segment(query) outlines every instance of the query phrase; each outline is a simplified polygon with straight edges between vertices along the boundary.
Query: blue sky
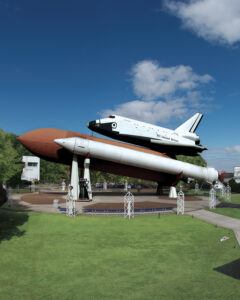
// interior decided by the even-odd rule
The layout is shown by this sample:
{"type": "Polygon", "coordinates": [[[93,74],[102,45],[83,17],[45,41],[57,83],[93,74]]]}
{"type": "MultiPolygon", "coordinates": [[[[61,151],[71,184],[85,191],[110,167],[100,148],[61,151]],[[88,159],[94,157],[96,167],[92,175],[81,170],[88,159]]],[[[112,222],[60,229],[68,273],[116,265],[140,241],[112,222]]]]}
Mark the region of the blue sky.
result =
{"type": "Polygon", "coordinates": [[[109,112],[119,112],[131,117],[137,117],[167,127],[174,128],[196,111],[204,112],[204,118],[198,130],[202,143],[210,149],[205,155],[209,163],[219,169],[232,170],[233,165],[240,165],[239,129],[240,101],[240,51],[239,42],[240,2],[235,0],[229,0],[228,9],[224,7],[223,0],[209,0],[181,1],[140,0],[122,1],[40,0],[0,0],[0,101],[1,105],[0,128],[18,134],[37,128],[50,127],[74,130],[89,133],[85,123],[109,112]],[[136,101],[136,107],[131,111],[132,101],[136,101]],[[217,18],[222,12],[226,12],[226,16],[217,18]],[[238,21],[231,23],[228,19],[238,21]]]}

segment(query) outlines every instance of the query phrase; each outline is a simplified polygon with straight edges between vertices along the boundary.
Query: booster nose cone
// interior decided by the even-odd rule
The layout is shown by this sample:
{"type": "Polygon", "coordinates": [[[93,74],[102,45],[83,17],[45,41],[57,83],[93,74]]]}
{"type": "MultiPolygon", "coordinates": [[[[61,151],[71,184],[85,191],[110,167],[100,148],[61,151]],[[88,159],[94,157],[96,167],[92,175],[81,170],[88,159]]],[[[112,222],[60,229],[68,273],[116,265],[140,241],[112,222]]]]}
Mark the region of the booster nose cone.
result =
{"type": "Polygon", "coordinates": [[[55,139],[54,142],[63,147],[64,147],[64,143],[65,145],[66,143],[65,139],[55,139]]]}
{"type": "Polygon", "coordinates": [[[18,136],[17,139],[22,145],[26,145],[24,144],[28,141],[28,137],[27,139],[25,134],[22,135],[18,136]]]}
{"type": "Polygon", "coordinates": [[[36,147],[37,141],[37,140],[33,134],[31,133],[33,132],[28,132],[26,133],[21,135],[17,137],[17,140],[26,148],[31,151],[33,150],[34,151],[36,147]]]}
{"type": "Polygon", "coordinates": [[[74,152],[75,148],[76,140],[76,138],[68,138],[64,139],[54,139],[54,142],[64,148],[70,151],[70,152],[74,152]]]}
{"type": "Polygon", "coordinates": [[[17,137],[17,140],[26,148],[33,154],[40,157],[45,159],[49,159],[58,160],[59,158],[59,152],[58,154],[59,147],[55,142],[54,144],[54,139],[63,138],[61,137],[66,137],[68,133],[68,131],[61,130],[49,128],[42,128],[36,130],[30,131],[22,135],[17,137]]]}

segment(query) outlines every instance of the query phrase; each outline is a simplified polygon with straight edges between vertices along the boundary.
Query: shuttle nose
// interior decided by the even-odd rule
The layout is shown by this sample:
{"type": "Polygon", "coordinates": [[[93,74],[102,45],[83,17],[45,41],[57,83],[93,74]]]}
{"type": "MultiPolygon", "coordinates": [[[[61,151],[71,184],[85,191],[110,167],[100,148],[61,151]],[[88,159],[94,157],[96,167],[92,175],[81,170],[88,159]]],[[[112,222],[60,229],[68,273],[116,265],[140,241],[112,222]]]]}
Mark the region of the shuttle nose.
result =
{"type": "Polygon", "coordinates": [[[90,121],[88,124],[88,128],[93,130],[97,127],[99,127],[99,121],[98,123],[95,119],[94,121],[90,121]]]}

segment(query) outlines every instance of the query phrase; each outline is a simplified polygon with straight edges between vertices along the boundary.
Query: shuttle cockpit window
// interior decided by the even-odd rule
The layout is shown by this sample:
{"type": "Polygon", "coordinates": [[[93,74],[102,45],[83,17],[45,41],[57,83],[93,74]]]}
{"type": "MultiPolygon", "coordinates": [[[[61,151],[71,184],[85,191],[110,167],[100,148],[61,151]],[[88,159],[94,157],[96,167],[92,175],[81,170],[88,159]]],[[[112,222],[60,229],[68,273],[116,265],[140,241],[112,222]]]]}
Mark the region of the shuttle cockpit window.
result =
{"type": "Polygon", "coordinates": [[[109,119],[110,118],[114,119],[116,117],[113,115],[109,115],[109,119]]]}

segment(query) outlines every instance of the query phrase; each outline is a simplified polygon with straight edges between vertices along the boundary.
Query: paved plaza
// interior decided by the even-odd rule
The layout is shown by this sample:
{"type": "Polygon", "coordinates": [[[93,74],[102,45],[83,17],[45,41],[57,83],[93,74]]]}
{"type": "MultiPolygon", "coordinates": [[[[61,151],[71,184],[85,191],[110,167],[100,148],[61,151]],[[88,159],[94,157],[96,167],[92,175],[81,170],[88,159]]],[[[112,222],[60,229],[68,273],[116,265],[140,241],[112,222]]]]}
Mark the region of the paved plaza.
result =
{"type": "MultiPolygon", "coordinates": [[[[30,210],[37,211],[47,212],[60,213],[59,209],[53,207],[53,201],[57,199],[60,207],[65,208],[65,204],[66,194],[57,192],[55,193],[42,193],[26,194],[21,196],[15,193],[12,197],[15,204],[19,204],[30,210]]],[[[81,212],[83,208],[90,205],[103,203],[108,204],[123,203],[125,192],[121,191],[110,191],[106,192],[99,192],[93,193],[93,201],[76,201],[77,210],[81,212]]],[[[169,199],[167,195],[161,196],[156,195],[153,191],[144,191],[140,192],[140,193],[132,191],[135,199],[135,203],[144,202],[158,203],[164,205],[169,206],[176,206],[176,199],[169,199]]],[[[185,196],[185,212],[190,212],[196,210],[203,209],[208,207],[208,197],[194,196],[185,196]]]]}

